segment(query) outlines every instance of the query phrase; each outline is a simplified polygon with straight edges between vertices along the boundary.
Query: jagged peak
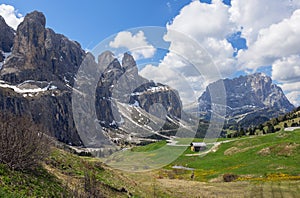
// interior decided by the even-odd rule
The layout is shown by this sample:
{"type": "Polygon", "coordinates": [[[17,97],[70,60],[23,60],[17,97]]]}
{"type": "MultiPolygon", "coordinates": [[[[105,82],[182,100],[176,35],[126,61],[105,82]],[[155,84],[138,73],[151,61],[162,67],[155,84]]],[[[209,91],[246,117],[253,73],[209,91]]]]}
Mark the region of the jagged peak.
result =
{"type": "Polygon", "coordinates": [[[113,69],[113,68],[118,69],[125,71],[129,70],[133,68],[137,68],[136,65],[136,63],[133,57],[133,56],[126,52],[127,53],[124,53],[122,60],[122,64],[121,66],[120,62],[113,52],[109,51],[105,51],[99,55],[98,58],[98,63],[102,68],[106,68],[113,69]]]}
{"type": "Polygon", "coordinates": [[[133,56],[126,52],[127,53],[124,53],[122,60],[122,65],[125,69],[125,70],[136,67],[136,63],[133,57],[133,56]]]}
{"type": "Polygon", "coordinates": [[[34,12],[29,13],[25,16],[24,20],[20,25],[22,24],[31,23],[39,24],[45,27],[46,23],[46,19],[45,15],[41,12],[37,11],[32,11],[34,12]]]}
{"type": "Polygon", "coordinates": [[[112,62],[115,58],[114,52],[113,54],[112,52],[107,50],[107,51],[102,52],[98,57],[98,63],[103,62],[105,60],[112,62]]]}
{"type": "MultiPolygon", "coordinates": [[[[114,64],[111,64],[115,61],[118,61],[115,56],[111,51],[105,51],[101,53],[98,57],[98,63],[99,67],[103,70],[107,69],[110,65],[114,66],[114,64]]],[[[118,66],[118,67],[119,68],[121,66],[118,66]]],[[[121,64],[116,64],[119,65],[120,65],[121,64]]]]}
{"type": "Polygon", "coordinates": [[[249,78],[253,78],[266,79],[268,81],[272,81],[271,77],[264,73],[258,72],[259,73],[254,73],[247,76],[245,76],[249,78]]]}

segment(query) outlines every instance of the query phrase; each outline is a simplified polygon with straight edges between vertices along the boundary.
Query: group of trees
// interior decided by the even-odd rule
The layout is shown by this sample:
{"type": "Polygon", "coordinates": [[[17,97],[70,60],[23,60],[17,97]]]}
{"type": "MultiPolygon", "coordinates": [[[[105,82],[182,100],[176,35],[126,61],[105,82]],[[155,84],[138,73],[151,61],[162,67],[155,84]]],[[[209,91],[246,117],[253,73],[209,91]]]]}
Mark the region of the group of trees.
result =
{"type": "Polygon", "coordinates": [[[295,119],[300,117],[300,107],[299,107],[294,110],[284,115],[282,115],[276,118],[274,118],[264,123],[257,126],[253,126],[248,128],[239,127],[239,126],[236,127],[236,131],[226,135],[229,138],[239,137],[247,135],[256,135],[257,130],[263,134],[279,132],[282,128],[277,126],[278,124],[284,122],[283,126],[284,128],[291,127],[295,127],[300,126],[300,121],[295,121],[297,120],[295,119]]]}
{"type": "Polygon", "coordinates": [[[0,163],[7,165],[10,169],[15,170],[27,170],[36,168],[39,164],[49,153],[49,140],[44,133],[44,131],[41,126],[36,125],[30,118],[17,116],[10,113],[0,113],[0,163]]]}

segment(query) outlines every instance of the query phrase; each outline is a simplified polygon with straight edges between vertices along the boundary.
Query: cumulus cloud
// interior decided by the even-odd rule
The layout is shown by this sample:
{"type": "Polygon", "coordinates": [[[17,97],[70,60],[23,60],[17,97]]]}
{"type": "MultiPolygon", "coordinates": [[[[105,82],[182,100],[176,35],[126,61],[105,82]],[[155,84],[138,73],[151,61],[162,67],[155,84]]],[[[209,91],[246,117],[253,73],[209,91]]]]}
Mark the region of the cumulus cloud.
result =
{"type": "Polygon", "coordinates": [[[19,13],[18,12],[13,6],[4,4],[1,4],[0,7],[0,15],[5,19],[6,23],[14,29],[16,30],[18,25],[23,21],[24,17],[19,13]]]}
{"type": "Polygon", "coordinates": [[[282,84],[280,86],[285,93],[290,102],[296,106],[300,106],[300,82],[299,80],[296,82],[285,82],[282,84]]]}
{"type": "Polygon", "coordinates": [[[300,91],[293,91],[287,94],[286,95],[289,100],[293,105],[297,107],[300,106],[300,91]]]}
{"type": "Polygon", "coordinates": [[[229,17],[228,6],[224,5],[221,1],[215,0],[210,4],[202,3],[199,1],[193,1],[188,5],[182,8],[179,15],[176,16],[171,24],[167,24],[167,28],[170,29],[176,30],[194,38],[202,38],[209,37],[220,38],[224,38],[228,33],[231,29],[231,25],[228,19],[229,17]]]}
{"type": "Polygon", "coordinates": [[[239,53],[240,62],[248,67],[256,69],[260,66],[265,65],[271,65],[278,59],[289,56],[293,54],[300,54],[300,25],[299,27],[300,19],[300,8],[299,10],[294,11],[291,17],[284,19],[279,23],[273,24],[269,27],[259,31],[257,40],[251,45],[250,45],[248,50],[239,53]]]}
{"type": "Polygon", "coordinates": [[[227,40],[226,37],[233,33],[233,24],[228,20],[229,16],[228,7],[220,1],[216,0],[210,4],[202,3],[198,1],[194,1],[192,2],[181,10],[179,15],[174,18],[172,23],[167,25],[168,32],[165,39],[171,43],[170,50],[176,52],[185,57],[192,58],[193,61],[200,62],[204,66],[200,69],[207,69],[205,63],[203,63],[203,57],[196,53],[199,51],[199,47],[207,52],[217,66],[221,73],[225,71],[228,72],[234,65],[234,60],[233,56],[234,50],[231,45],[227,40]],[[191,46],[191,43],[179,42],[182,36],[182,35],[172,33],[176,30],[184,35],[184,36],[192,38],[196,44],[191,46]]]}
{"type": "Polygon", "coordinates": [[[300,80],[300,55],[292,55],[286,58],[287,57],[284,57],[274,62],[272,69],[272,78],[280,82],[296,82],[300,80]]]}
{"type": "Polygon", "coordinates": [[[300,82],[292,82],[288,83],[284,83],[280,85],[281,88],[287,92],[290,92],[295,90],[299,90],[300,86],[300,82]]]}
{"type": "Polygon", "coordinates": [[[125,48],[130,51],[135,59],[138,60],[142,58],[149,58],[153,57],[156,51],[156,49],[150,44],[147,41],[143,31],[140,31],[135,34],[130,33],[132,32],[127,31],[123,31],[123,32],[118,33],[114,39],[114,40],[109,43],[109,46],[113,48],[125,48]]]}
{"type": "Polygon", "coordinates": [[[258,34],[261,29],[268,28],[271,24],[279,23],[282,19],[287,18],[292,14],[292,10],[300,6],[299,1],[283,0],[278,1],[270,0],[253,0],[249,1],[239,0],[231,0],[231,7],[229,10],[230,14],[230,21],[236,24],[237,29],[242,27],[242,36],[247,39],[247,45],[251,45],[257,38],[258,34]]]}

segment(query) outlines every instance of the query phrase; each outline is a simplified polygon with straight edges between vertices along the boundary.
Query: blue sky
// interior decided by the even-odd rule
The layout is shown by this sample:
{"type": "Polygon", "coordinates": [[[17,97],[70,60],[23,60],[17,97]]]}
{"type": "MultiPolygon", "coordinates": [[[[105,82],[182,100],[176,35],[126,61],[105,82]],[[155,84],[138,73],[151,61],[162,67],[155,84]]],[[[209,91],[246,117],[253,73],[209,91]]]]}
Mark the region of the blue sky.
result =
{"type": "Polygon", "coordinates": [[[56,32],[61,33],[67,36],[71,39],[80,42],[83,48],[93,48],[97,43],[113,34],[114,34],[126,29],[142,26],[164,26],[176,16],[182,7],[190,2],[190,0],[154,0],[148,1],[134,0],[126,1],[122,0],[104,1],[82,1],[60,0],[51,0],[51,4],[44,1],[25,0],[27,1],[13,0],[3,0],[2,3],[12,5],[18,10],[18,12],[24,15],[34,10],[42,11],[46,16],[47,22],[47,26],[55,30],[56,32]]]}
{"type": "Polygon", "coordinates": [[[105,38],[110,37],[111,41],[107,42],[108,46],[113,49],[121,48],[129,51],[140,46],[146,47],[148,49],[131,51],[139,63],[144,64],[140,69],[140,74],[147,78],[167,84],[180,91],[182,100],[197,99],[208,83],[220,78],[233,77],[243,74],[258,72],[266,73],[282,88],[291,102],[296,105],[300,105],[300,0],[283,0],[279,1],[269,0],[173,0],[136,0],[124,1],[120,0],[110,1],[89,1],[53,0],[49,3],[41,1],[2,0],[0,6],[0,14],[5,16],[6,20],[11,20],[11,27],[21,22],[22,18],[14,16],[19,15],[24,16],[31,11],[36,10],[43,12],[47,19],[47,26],[55,31],[81,43],[83,49],[92,49],[105,38]],[[142,29],[131,31],[129,29],[144,26],[155,26],[164,28],[169,45],[163,50],[158,49],[151,41],[151,35],[142,29]],[[201,69],[202,75],[195,74],[195,68],[189,66],[190,62],[202,62],[201,69]],[[195,42],[182,43],[179,36],[171,32],[175,30],[181,33],[195,42]],[[211,59],[199,56],[196,43],[203,48],[211,59]],[[182,84],[192,87],[195,94],[194,98],[186,91],[187,87],[182,84]],[[8,14],[4,4],[11,5],[13,10],[8,14]],[[212,72],[212,66],[218,71],[219,75],[212,72]]]}

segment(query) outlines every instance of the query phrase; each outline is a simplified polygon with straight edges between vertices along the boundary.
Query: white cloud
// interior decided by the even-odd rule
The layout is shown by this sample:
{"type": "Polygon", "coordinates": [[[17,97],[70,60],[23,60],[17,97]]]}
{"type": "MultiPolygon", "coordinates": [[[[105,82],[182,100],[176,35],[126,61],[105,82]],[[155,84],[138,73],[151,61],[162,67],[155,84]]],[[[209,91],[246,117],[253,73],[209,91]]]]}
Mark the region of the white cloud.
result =
{"type": "Polygon", "coordinates": [[[132,54],[136,61],[142,58],[149,58],[153,57],[156,51],[156,49],[150,44],[147,41],[143,31],[139,31],[139,32],[135,34],[131,34],[133,33],[126,31],[124,31],[117,34],[114,40],[109,43],[109,46],[113,48],[127,48],[132,54]]]}
{"type": "Polygon", "coordinates": [[[290,102],[296,106],[300,106],[300,81],[296,81],[298,82],[286,82],[280,85],[280,86],[285,93],[290,102]]]}
{"type": "Polygon", "coordinates": [[[0,7],[0,15],[5,19],[6,23],[14,29],[16,30],[18,25],[23,21],[24,17],[19,13],[18,12],[13,6],[4,4],[1,4],[0,7]]]}
{"type": "Polygon", "coordinates": [[[300,80],[300,55],[292,55],[288,58],[284,57],[281,59],[274,62],[272,69],[272,78],[280,82],[296,82],[300,80]]]}
{"type": "Polygon", "coordinates": [[[300,86],[300,82],[291,82],[289,83],[285,83],[280,85],[280,86],[284,91],[289,92],[297,90],[299,90],[300,86]]]}
{"type": "Polygon", "coordinates": [[[179,15],[174,18],[172,23],[167,25],[167,28],[170,29],[176,30],[194,38],[199,39],[199,38],[203,39],[207,37],[221,38],[221,39],[225,37],[231,30],[231,24],[228,19],[229,17],[228,6],[224,5],[221,1],[216,0],[211,4],[201,3],[198,1],[193,1],[188,5],[182,8],[179,15]]]}
{"type": "Polygon", "coordinates": [[[257,39],[258,33],[261,29],[267,28],[271,25],[279,22],[283,19],[289,17],[294,9],[300,6],[299,1],[283,0],[278,1],[270,0],[252,0],[248,1],[240,0],[232,0],[230,5],[232,5],[229,11],[231,13],[230,20],[231,22],[235,23],[237,28],[243,27],[242,36],[247,39],[247,45],[250,45],[257,39]]]}
{"type": "Polygon", "coordinates": [[[300,91],[293,91],[287,94],[286,95],[290,102],[297,107],[300,106],[300,91]]]}
{"type": "Polygon", "coordinates": [[[291,17],[283,20],[281,22],[274,24],[267,28],[260,30],[258,36],[257,40],[250,46],[248,50],[239,53],[239,58],[241,63],[245,65],[246,67],[255,69],[260,66],[267,65],[271,65],[278,59],[283,57],[287,57],[291,55],[300,53],[300,25],[299,27],[300,19],[300,9],[295,11],[294,11],[291,17]]]}

